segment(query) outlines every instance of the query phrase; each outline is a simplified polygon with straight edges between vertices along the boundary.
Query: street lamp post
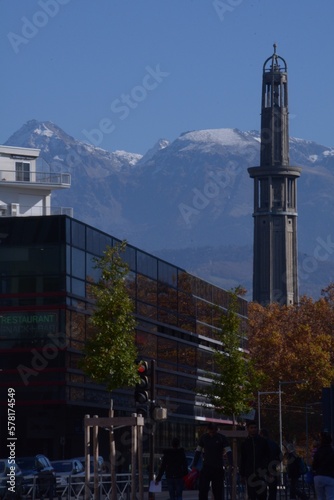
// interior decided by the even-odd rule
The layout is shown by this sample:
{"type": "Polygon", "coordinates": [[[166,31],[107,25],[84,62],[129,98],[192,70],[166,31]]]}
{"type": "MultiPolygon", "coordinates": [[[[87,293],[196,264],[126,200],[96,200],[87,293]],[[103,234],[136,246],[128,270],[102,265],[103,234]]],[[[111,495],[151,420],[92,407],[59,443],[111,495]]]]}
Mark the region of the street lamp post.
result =
{"type": "MultiPolygon", "coordinates": [[[[307,382],[306,380],[301,380],[283,381],[279,380],[278,394],[279,396],[279,429],[280,445],[280,449],[282,453],[283,447],[283,439],[282,420],[282,385],[293,384],[301,384],[307,382]]],[[[282,474],[283,470],[283,465],[281,461],[280,468],[281,484],[282,486],[282,482],[283,476],[282,474]]]]}
{"type": "Polygon", "coordinates": [[[308,408],[311,408],[317,405],[322,405],[322,402],[315,402],[313,403],[306,403],[305,406],[305,410],[306,416],[305,414],[306,420],[306,461],[308,465],[309,463],[309,437],[308,418],[308,408]]]}

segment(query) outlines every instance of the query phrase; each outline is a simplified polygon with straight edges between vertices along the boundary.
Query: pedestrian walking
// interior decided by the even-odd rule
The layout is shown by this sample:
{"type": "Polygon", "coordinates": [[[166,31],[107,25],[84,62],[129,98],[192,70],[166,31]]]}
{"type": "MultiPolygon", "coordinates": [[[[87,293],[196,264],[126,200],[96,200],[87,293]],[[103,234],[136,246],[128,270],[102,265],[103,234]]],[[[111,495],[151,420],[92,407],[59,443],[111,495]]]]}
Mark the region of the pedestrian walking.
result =
{"type": "Polygon", "coordinates": [[[242,443],[240,449],[240,465],[239,470],[241,478],[246,484],[248,499],[251,500],[266,500],[267,496],[267,484],[266,480],[270,458],[270,451],[268,443],[266,439],[259,435],[257,424],[255,421],[248,421],[246,427],[247,425],[248,436],[242,443]]]}
{"type": "Polygon", "coordinates": [[[313,459],[312,466],[314,477],[314,486],[317,500],[334,500],[334,451],[332,445],[332,439],[330,434],[324,431],[321,435],[320,445],[315,452],[313,459]]]}
{"type": "Polygon", "coordinates": [[[196,449],[193,464],[195,469],[201,456],[203,456],[203,463],[199,478],[199,500],[208,500],[208,494],[211,487],[214,500],[224,500],[224,455],[226,455],[229,465],[232,469],[232,451],[226,436],[219,432],[216,423],[210,422],[207,427],[207,432],[200,437],[198,445],[196,449]]]}
{"type": "Polygon", "coordinates": [[[286,456],[287,460],[287,464],[286,468],[289,481],[290,496],[290,500],[300,499],[301,500],[306,500],[307,496],[304,490],[304,484],[302,489],[299,488],[299,480],[302,474],[305,473],[305,464],[301,457],[297,453],[293,445],[288,443],[287,448],[287,452],[286,456]]]}
{"type": "Polygon", "coordinates": [[[182,496],[184,485],[183,477],[188,473],[187,461],[184,449],[180,447],[180,440],[177,438],[173,438],[172,443],[172,448],[166,449],[164,450],[161,464],[156,479],[156,483],[160,482],[164,473],[165,473],[166,477],[170,500],[182,500],[182,496]]]}

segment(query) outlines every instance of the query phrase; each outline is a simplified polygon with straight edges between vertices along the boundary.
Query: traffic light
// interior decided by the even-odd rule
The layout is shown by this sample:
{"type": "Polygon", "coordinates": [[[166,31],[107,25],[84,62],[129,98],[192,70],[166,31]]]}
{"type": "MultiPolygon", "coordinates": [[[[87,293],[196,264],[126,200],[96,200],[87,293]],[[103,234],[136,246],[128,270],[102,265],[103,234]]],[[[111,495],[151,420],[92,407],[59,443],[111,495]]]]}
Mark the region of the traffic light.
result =
{"type": "Polygon", "coordinates": [[[140,361],[138,365],[138,374],[140,378],[140,382],[136,384],[135,391],[135,400],[137,404],[142,404],[148,402],[149,397],[148,390],[149,386],[148,373],[148,363],[145,361],[140,361]]]}

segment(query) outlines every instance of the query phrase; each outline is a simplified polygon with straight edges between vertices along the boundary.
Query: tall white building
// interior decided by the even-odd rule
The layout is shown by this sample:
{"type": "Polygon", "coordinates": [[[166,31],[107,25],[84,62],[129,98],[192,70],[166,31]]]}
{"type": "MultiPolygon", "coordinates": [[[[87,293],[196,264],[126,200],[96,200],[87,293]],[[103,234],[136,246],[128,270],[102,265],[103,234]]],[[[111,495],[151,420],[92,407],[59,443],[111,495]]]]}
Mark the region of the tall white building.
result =
{"type": "Polygon", "coordinates": [[[69,173],[56,172],[52,172],[48,164],[39,156],[40,152],[39,149],[8,146],[0,146],[0,217],[62,214],[73,215],[71,208],[51,207],[51,195],[53,190],[58,189],[69,188],[71,184],[71,177],[69,173]]]}

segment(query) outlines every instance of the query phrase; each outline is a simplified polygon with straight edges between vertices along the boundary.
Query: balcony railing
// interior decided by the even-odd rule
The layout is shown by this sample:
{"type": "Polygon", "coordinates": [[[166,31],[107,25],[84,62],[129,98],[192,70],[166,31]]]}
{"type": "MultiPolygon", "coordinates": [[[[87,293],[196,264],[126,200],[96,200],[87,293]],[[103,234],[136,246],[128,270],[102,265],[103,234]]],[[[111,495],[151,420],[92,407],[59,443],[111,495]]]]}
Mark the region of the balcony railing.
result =
{"type": "Polygon", "coordinates": [[[69,217],[73,217],[73,207],[54,207],[32,206],[24,206],[20,204],[16,203],[10,203],[8,204],[0,204],[0,217],[13,217],[36,216],[63,215],[68,215],[69,217]]]}
{"type": "Polygon", "coordinates": [[[55,173],[39,171],[21,172],[23,171],[17,172],[13,170],[0,170],[0,183],[3,182],[25,184],[35,184],[49,186],[70,187],[71,183],[71,175],[68,173],[55,173]]]}

